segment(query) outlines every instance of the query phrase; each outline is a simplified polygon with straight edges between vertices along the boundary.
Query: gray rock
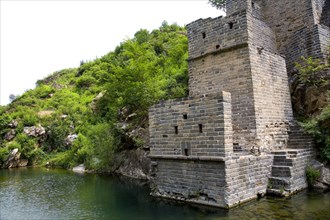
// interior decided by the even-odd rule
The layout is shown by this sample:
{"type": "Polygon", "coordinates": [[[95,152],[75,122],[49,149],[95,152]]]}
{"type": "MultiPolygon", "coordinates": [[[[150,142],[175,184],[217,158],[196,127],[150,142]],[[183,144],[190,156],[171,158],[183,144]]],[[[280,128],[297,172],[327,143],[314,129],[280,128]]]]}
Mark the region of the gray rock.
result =
{"type": "Polygon", "coordinates": [[[325,165],[315,160],[313,160],[311,165],[312,167],[320,172],[320,176],[315,182],[312,187],[320,191],[322,191],[324,192],[329,190],[330,188],[330,169],[326,167],[325,166],[325,165]]]}
{"type": "Polygon", "coordinates": [[[72,171],[78,173],[82,173],[86,172],[86,170],[84,166],[84,164],[81,164],[75,167],[73,167],[72,171]]]}
{"type": "Polygon", "coordinates": [[[13,120],[7,125],[11,128],[16,128],[18,126],[18,122],[15,120],[13,120]]]}
{"type": "Polygon", "coordinates": [[[97,102],[105,95],[105,91],[103,91],[99,93],[92,101],[90,105],[91,108],[93,112],[97,112],[98,110],[97,106],[97,102]]]}
{"type": "Polygon", "coordinates": [[[5,140],[9,141],[13,139],[15,137],[16,133],[14,129],[12,129],[6,133],[5,136],[5,140]]]}
{"type": "Polygon", "coordinates": [[[28,160],[24,159],[20,159],[21,154],[22,153],[18,152],[18,148],[16,148],[12,150],[8,158],[4,164],[3,163],[2,168],[7,168],[22,167],[27,166],[28,162],[28,160]]]}
{"type": "Polygon", "coordinates": [[[26,127],[25,126],[23,132],[29,136],[37,137],[42,136],[46,134],[45,127],[44,129],[41,125],[37,125],[39,126],[26,127]]]}
{"type": "Polygon", "coordinates": [[[76,138],[77,140],[78,135],[76,134],[70,134],[66,137],[65,142],[65,144],[68,146],[72,144],[75,140],[76,138]]]}

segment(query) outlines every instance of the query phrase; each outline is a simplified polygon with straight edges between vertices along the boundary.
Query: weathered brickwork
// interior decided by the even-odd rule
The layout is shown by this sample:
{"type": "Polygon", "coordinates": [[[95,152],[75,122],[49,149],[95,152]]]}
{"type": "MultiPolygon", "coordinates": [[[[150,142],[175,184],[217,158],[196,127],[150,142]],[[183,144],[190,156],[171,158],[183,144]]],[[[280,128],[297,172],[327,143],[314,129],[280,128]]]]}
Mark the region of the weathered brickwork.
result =
{"type": "Polygon", "coordinates": [[[231,207],[265,194],[267,189],[268,179],[269,174],[271,170],[272,160],[272,156],[268,155],[261,155],[257,157],[252,155],[246,155],[244,156],[228,158],[225,163],[226,183],[226,188],[225,199],[227,207],[231,207]]]}
{"type": "Polygon", "coordinates": [[[329,0],[280,0],[276,1],[270,0],[262,0],[262,13],[266,23],[273,29],[276,35],[277,45],[280,53],[286,56],[286,60],[288,73],[291,74],[294,70],[294,62],[299,61],[300,56],[315,56],[319,58],[325,58],[324,53],[330,45],[329,36],[329,28],[330,24],[329,19],[329,0]]]}
{"type": "Polygon", "coordinates": [[[223,157],[227,154],[233,151],[231,113],[231,99],[229,93],[224,92],[199,98],[186,98],[166,101],[153,106],[149,111],[151,146],[151,155],[156,156],[181,156],[204,157],[223,157]]]}
{"type": "Polygon", "coordinates": [[[151,107],[149,113],[151,156],[154,177],[152,195],[208,205],[229,208],[267,193],[284,194],[291,194],[306,187],[305,168],[313,155],[313,140],[298,126],[293,117],[288,81],[288,70],[293,71],[293,63],[301,56],[313,55],[321,59],[325,57],[329,43],[329,11],[329,0],[227,0],[227,16],[197,20],[187,25],[189,49],[188,67],[189,75],[189,97],[180,99],[164,101],[151,107]]]}
{"type": "Polygon", "coordinates": [[[154,181],[154,186],[153,195],[176,199],[186,201],[221,207],[226,207],[225,196],[226,189],[225,172],[225,163],[221,161],[185,160],[157,159],[157,174],[154,181]]]}
{"type": "Polygon", "coordinates": [[[252,94],[253,92],[252,81],[252,77],[250,73],[249,51],[247,46],[230,51],[224,51],[224,52],[189,61],[189,86],[190,96],[199,96],[205,94],[214,93],[222,91],[227,91],[231,93],[232,99],[231,103],[232,107],[234,138],[234,142],[238,143],[242,146],[252,142],[255,136],[255,131],[256,127],[254,111],[254,102],[252,94]],[[234,71],[236,74],[232,74],[234,71]]]}

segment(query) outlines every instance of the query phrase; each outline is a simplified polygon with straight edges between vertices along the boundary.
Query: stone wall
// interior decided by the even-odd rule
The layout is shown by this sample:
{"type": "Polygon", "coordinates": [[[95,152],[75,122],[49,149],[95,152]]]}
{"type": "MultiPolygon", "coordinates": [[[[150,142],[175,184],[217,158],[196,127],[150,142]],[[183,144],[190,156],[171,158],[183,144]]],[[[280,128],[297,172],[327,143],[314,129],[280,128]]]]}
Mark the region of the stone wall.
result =
{"type": "Polygon", "coordinates": [[[160,156],[175,156],[178,158],[189,156],[198,157],[222,157],[233,151],[230,94],[225,92],[220,93],[199,98],[186,98],[174,100],[170,100],[156,105],[150,108],[149,113],[149,124],[151,151],[150,153],[151,157],[160,156]]]}
{"type": "Polygon", "coordinates": [[[250,44],[258,46],[258,48],[267,50],[271,52],[276,53],[278,52],[277,47],[275,35],[275,32],[269,27],[267,23],[260,19],[250,15],[248,15],[248,36],[249,42],[250,44]]]}
{"type": "Polygon", "coordinates": [[[225,161],[226,183],[226,195],[225,193],[226,203],[227,207],[231,207],[265,194],[267,189],[268,180],[269,174],[271,170],[272,160],[272,156],[268,155],[261,155],[257,157],[252,155],[245,156],[241,156],[236,158],[229,158],[225,161]]]}
{"type": "MultiPolygon", "coordinates": [[[[329,46],[329,42],[325,40],[325,37],[330,35],[325,29],[318,31],[319,27],[315,27],[315,25],[322,23],[322,26],[328,26],[329,28],[330,23],[327,23],[329,14],[328,16],[327,8],[329,8],[329,0],[280,0],[276,1],[270,0],[263,0],[263,13],[265,21],[273,30],[276,36],[278,51],[286,57],[287,67],[288,73],[291,74],[294,70],[294,62],[298,61],[301,55],[305,57],[319,55],[325,52],[320,47],[319,40],[314,40],[317,38],[322,39],[323,44],[322,48],[326,48],[329,46]]],[[[316,56],[320,58],[322,56],[316,56]]]]}
{"type": "Polygon", "coordinates": [[[234,142],[243,146],[252,141],[255,136],[255,130],[256,126],[255,121],[254,100],[252,95],[253,89],[250,63],[249,58],[249,50],[246,44],[244,47],[222,52],[197,59],[191,60],[189,62],[189,91],[191,96],[198,96],[206,94],[216,93],[222,91],[227,91],[231,93],[232,99],[232,112],[233,134],[234,142]]]}
{"type": "Polygon", "coordinates": [[[280,56],[265,50],[260,51],[257,46],[250,46],[250,58],[253,82],[253,86],[254,102],[256,118],[256,124],[257,142],[253,143],[264,151],[269,151],[280,148],[286,148],[288,140],[287,130],[288,124],[293,118],[289,88],[285,62],[284,58],[280,56]]]}
{"type": "Polygon", "coordinates": [[[229,16],[235,13],[243,10],[247,10],[251,9],[252,5],[252,0],[227,0],[226,5],[226,10],[227,16],[229,16]]]}
{"type": "Polygon", "coordinates": [[[225,171],[224,158],[233,152],[231,113],[231,102],[230,93],[223,92],[217,94],[207,95],[200,97],[192,97],[167,101],[158,104],[149,109],[150,135],[150,141],[151,147],[149,156],[153,161],[153,172],[156,174],[153,182],[154,186],[152,191],[153,195],[180,200],[222,207],[227,207],[224,200],[225,186],[225,171]]]}
{"type": "Polygon", "coordinates": [[[211,18],[205,19],[200,19],[193,22],[187,25],[188,39],[189,43],[188,48],[189,56],[189,60],[203,56],[235,46],[242,44],[247,42],[248,38],[247,31],[247,23],[246,14],[243,10],[242,12],[236,14],[229,17],[222,17],[222,16],[212,19],[211,18]]]}
{"type": "Polygon", "coordinates": [[[224,162],[222,161],[214,162],[216,161],[186,160],[179,160],[157,159],[157,174],[154,180],[154,184],[152,194],[158,196],[191,202],[222,207],[227,207],[224,198],[226,188],[224,162]]]}
{"type": "Polygon", "coordinates": [[[312,50],[312,56],[320,59],[323,61],[327,61],[326,59],[328,56],[330,52],[330,28],[326,26],[318,24],[316,26],[315,24],[312,30],[313,42],[315,42],[315,45],[312,50]]]}

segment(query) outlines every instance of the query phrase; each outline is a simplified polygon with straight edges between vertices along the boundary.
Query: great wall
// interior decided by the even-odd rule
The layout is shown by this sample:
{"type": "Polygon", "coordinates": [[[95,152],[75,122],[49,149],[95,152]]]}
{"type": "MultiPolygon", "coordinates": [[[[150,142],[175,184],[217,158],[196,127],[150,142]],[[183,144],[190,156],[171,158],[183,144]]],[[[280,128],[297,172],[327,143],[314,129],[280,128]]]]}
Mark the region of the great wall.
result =
{"type": "Polygon", "coordinates": [[[271,193],[289,195],[307,187],[305,168],[313,155],[313,141],[297,124],[293,116],[288,80],[294,71],[294,63],[301,56],[312,56],[324,60],[327,55],[330,42],[330,0],[227,0],[226,17],[199,19],[187,25],[189,52],[189,97],[161,102],[151,107],[149,111],[150,153],[154,178],[152,189],[152,195],[219,207],[229,208],[249,200],[271,193]]]}

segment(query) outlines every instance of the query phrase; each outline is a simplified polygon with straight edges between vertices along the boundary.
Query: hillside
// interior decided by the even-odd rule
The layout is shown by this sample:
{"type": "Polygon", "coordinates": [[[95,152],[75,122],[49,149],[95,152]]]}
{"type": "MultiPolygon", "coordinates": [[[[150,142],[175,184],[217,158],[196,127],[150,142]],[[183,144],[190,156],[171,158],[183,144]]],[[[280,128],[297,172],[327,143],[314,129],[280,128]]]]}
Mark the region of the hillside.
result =
{"type": "Polygon", "coordinates": [[[80,67],[61,70],[54,73],[43,79],[36,82],[36,88],[28,91],[16,98],[7,106],[1,106],[0,113],[0,166],[6,167],[5,161],[13,149],[18,149],[17,157],[19,162],[13,166],[38,165],[58,166],[68,168],[83,163],[89,169],[97,171],[105,171],[111,166],[115,153],[120,151],[139,148],[146,144],[148,136],[148,107],[162,99],[182,97],[187,95],[188,74],[187,67],[187,38],[185,29],[175,24],[169,25],[164,21],[160,28],[150,32],[142,29],[135,33],[134,37],[123,42],[113,51],[100,58],[90,61],[82,61],[80,67]]]}

